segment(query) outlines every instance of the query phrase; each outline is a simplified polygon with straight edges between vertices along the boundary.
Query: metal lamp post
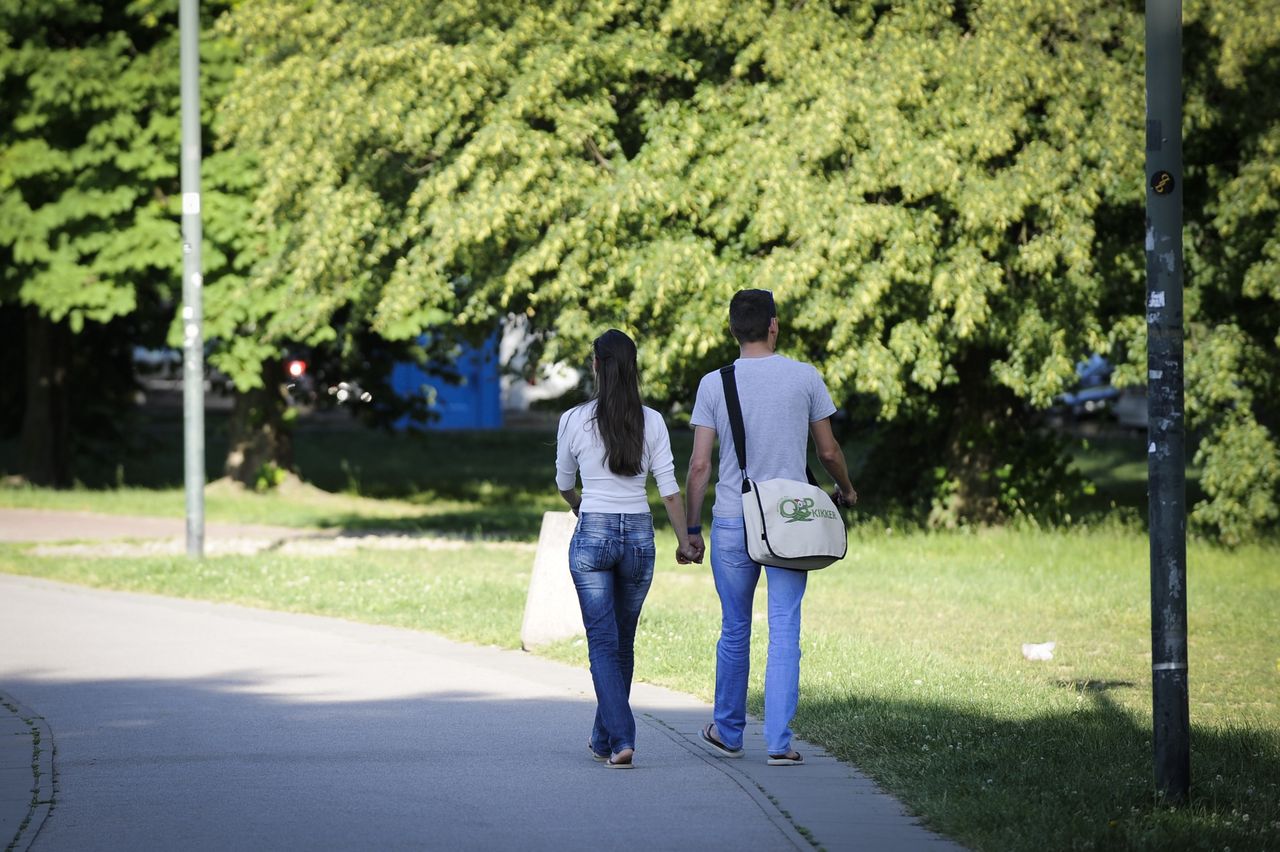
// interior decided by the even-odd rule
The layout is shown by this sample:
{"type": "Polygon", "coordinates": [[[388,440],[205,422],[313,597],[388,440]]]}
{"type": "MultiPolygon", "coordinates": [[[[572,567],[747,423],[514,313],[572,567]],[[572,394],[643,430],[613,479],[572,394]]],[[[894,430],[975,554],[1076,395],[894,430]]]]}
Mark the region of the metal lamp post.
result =
{"type": "Polygon", "coordinates": [[[1186,531],[1183,366],[1183,326],[1181,0],[1146,0],[1146,75],[1147,97],[1146,182],[1146,226],[1148,362],[1148,456],[1153,702],[1153,743],[1156,789],[1170,802],[1184,802],[1189,794],[1190,768],[1187,634],[1186,531]]]}
{"type": "Polygon", "coordinates": [[[200,180],[201,140],[199,78],[199,31],[198,0],[180,0],[179,13],[180,42],[181,158],[183,269],[182,289],[183,293],[182,322],[183,327],[184,479],[186,502],[186,539],[188,556],[198,559],[203,555],[204,535],[204,369],[202,319],[202,280],[201,257],[202,229],[200,180]]]}

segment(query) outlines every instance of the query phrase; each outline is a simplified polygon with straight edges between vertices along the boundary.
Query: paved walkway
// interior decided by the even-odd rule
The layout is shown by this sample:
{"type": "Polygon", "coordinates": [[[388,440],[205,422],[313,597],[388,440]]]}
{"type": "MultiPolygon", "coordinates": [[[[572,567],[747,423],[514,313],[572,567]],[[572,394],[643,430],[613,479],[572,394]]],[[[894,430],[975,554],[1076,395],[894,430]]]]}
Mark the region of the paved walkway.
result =
{"type": "MultiPolygon", "coordinates": [[[[144,517],[74,511],[0,508],[0,541],[19,542],[43,542],[77,540],[150,539],[185,539],[185,520],[180,518],[144,517]]],[[[276,540],[293,538],[334,536],[329,531],[251,524],[231,524],[211,522],[205,526],[206,543],[214,543],[221,540],[246,538],[276,540]]]]}
{"type": "Polygon", "coordinates": [[[800,741],[805,767],[766,767],[759,723],[749,725],[746,760],[720,760],[699,743],[696,732],[711,708],[687,695],[637,683],[633,701],[640,723],[636,770],[614,772],[590,760],[585,742],[594,706],[588,672],[523,653],[458,644],[424,633],[224,605],[91,589],[0,574],[0,844],[16,834],[15,850],[368,848],[571,850],[641,848],[657,850],[958,850],[919,826],[857,770],[800,741]]]}

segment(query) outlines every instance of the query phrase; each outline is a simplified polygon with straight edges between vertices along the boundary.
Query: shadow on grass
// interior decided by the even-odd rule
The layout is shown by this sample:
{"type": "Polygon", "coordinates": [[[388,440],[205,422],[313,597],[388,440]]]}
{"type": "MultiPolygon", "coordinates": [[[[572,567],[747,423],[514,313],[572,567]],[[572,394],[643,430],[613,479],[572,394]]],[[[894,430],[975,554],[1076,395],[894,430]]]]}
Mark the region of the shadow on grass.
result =
{"type": "MultiPolygon", "coordinates": [[[[1076,515],[1100,517],[1116,514],[1133,519],[1145,529],[1149,510],[1147,488],[1147,443],[1145,431],[1114,429],[1071,439],[1070,453],[1074,466],[1096,486],[1094,493],[1079,497],[1074,508],[1076,515]]],[[[1196,438],[1189,437],[1187,446],[1186,493],[1187,506],[1191,506],[1207,497],[1199,480],[1201,470],[1191,464],[1196,438]]]]}
{"type": "MultiPolygon", "coordinates": [[[[540,511],[519,508],[533,499],[555,495],[554,474],[555,434],[546,430],[388,432],[365,428],[357,423],[327,420],[322,427],[303,419],[294,434],[295,463],[303,480],[324,491],[380,499],[408,500],[426,507],[443,502],[472,503],[478,507],[434,513],[390,522],[335,515],[329,524],[355,530],[464,533],[529,539],[538,533],[540,511]]],[[[76,459],[76,477],[82,486],[96,491],[124,486],[165,489],[183,487],[181,408],[150,407],[132,412],[137,424],[129,444],[104,455],[76,459]]],[[[1102,434],[1075,441],[1073,453],[1076,465],[1098,486],[1094,494],[1081,497],[1072,510],[1075,517],[1120,518],[1142,527],[1147,513],[1145,442],[1140,434],[1102,434]]],[[[900,506],[902,495],[874,493],[870,490],[859,515],[906,528],[922,523],[924,509],[900,506]]],[[[206,417],[206,478],[212,482],[222,476],[228,442],[226,413],[211,410],[206,417]]],[[[20,448],[16,440],[0,441],[0,472],[17,472],[20,448]]],[[[670,436],[678,466],[689,456],[692,439],[690,430],[672,427],[670,436]]],[[[854,461],[866,453],[865,442],[851,441],[845,450],[854,461]]],[[[1201,496],[1194,470],[1189,472],[1188,499],[1192,503],[1201,496]]]]}
{"type": "Polygon", "coordinates": [[[354,514],[341,514],[316,518],[316,525],[327,528],[335,528],[344,533],[369,534],[417,534],[428,533],[451,537],[471,537],[526,541],[537,540],[545,507],[508,507],[480,506],[473,509],[439,512],[396,518],[367,517],[354,514]]]}
{"type": "Polygon", "coordinates": [[[931,827],[978,849],[1004,850],[1087,849],[1275,849],[1280,841],[1280,735],[1275,731],[1194,727],[1192,733],[1192,790],[1188,807],[1163,807],[1154,795],[1151,727],[1114,702],[1109,693],[1134,687],[1125,681],[1088,680],[1058,684],[1076,694],[1077,704],[1071,711],[1021,719],[1004,718],[949,704],[852,697],[845,700],[802,700],[794,725],[797,733],[864,769],[926,819],[931,827]]]}
{"type": "MultiPolygon", "coordinates": [[[[468,537],[536,541],[539,535],[544,514],[549,511],[566,512],[568,507],[558,499],[538,499],[524,493],[509,500],[485,500],[473,506],[441,511],[436,510],[398,518],[367,517],[352,513],[323,516],[315,520],[316,525],[349,533],[371,533],[410,534],[429,533],[452,537],[468,537]]],[[[660,501],[649,505],[657,530],[669,529],[665,512],[660,501]]]]}

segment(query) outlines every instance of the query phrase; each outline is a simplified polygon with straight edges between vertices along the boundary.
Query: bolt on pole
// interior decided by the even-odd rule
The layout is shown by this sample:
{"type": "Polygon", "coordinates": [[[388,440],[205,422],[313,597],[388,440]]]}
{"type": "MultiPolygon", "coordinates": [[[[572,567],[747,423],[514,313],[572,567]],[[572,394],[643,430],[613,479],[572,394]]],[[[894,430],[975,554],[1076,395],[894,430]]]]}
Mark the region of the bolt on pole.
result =
{"type": "Polygon", "coordinates": [[[186,503],[186,539],[188,557],[202,558],[204,539],[204,365],[202,315],[202,280],[201,257],[202,233],[200,179],[201,142],[199,75],[199,31],[198,0],[179,0],[180,47],[181,157],[183,279],[182,324],[183,328],[184,476],[186,503]]]}
{"type": "Polygon", "coordinates": [[[1147,98],[1146,156],[1146,251],[1147,269],[1146,320],[1148,332],[1148,470],[1152,644],[1154,774],[1157,791],[1169,802],[1185,802],[1189,794],[1190,768],[1187,631],[1186,536],[1183,362],[1183,284],[1181,16],[1181,0],[1146,0],[1146,76],[1147,98]]]}

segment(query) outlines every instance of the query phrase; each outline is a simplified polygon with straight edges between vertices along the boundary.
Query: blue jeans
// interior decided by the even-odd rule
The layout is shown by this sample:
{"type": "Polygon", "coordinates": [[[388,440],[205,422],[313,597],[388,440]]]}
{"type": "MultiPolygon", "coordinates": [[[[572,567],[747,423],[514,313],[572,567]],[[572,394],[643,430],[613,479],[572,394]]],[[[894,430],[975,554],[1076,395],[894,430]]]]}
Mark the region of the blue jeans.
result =
{"type": "Polygon", "coordinates": [[[590,741],[592,750],[599,754],[635,748],[635,720],[628,702],[634,667],[634,639],[642,606],[652,581],[655,557],[653,520],[649,513],[627,514],[586,512],[580,516],[569,548],[569,564],[581,607],[587,638],[591,673],[598,705],[590,741]]]}
{"type": "MultiPolygon", "coordinates": [[[[762,567],[747,555],[743,519],[714,517],[711,532],[711,567],[722,610],[721,636],[717,646],[717,659],[714,718],[720,739],[730,748],[742,747],[750,660],[750,641],[754,593],[762,567]]],[[[765,679],[764,739],[768,754],[782,754],[789,751],[793,734],[789,726],[798,706],[799,681],[801,605],[809,573],[764,565],[767,576],[769,637],[765,679]]]]}

